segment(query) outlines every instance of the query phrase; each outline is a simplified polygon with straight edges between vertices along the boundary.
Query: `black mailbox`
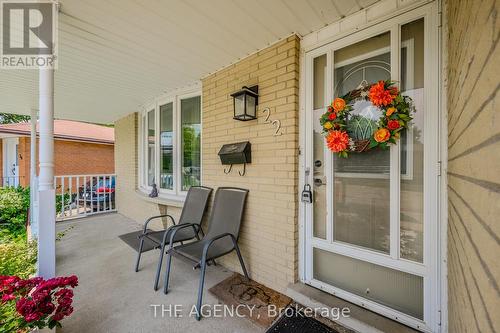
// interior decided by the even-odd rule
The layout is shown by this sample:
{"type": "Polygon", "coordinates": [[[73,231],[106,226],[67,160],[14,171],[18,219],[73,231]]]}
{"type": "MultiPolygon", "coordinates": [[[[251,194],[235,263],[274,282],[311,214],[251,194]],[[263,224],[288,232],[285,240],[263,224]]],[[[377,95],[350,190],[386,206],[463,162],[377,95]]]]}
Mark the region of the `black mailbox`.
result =
{"type": "Polygon", "coordinates": [[[226,144],[222,146],[218,154],[220,158],[223,165],[242,164],[251,163],[251,146],[250,142],[247,141],[243,142],[229,144],[226,144]]]}

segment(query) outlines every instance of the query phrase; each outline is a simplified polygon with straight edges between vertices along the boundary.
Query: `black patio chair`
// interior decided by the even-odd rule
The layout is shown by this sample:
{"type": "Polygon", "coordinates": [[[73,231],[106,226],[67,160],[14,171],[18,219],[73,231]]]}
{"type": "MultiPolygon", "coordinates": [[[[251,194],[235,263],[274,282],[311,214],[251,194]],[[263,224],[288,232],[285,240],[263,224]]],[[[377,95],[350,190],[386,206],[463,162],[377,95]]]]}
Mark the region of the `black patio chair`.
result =
{"type": "Polygon", "coordinates": [[[216,192],[213,207],[209,221],[207,234],[200,240],[191,243],[179,245],[174,247],[173,242],[182,230],[189,229],[190,225],[178,225],[173,227],[173,231],[170,235],[169,249],[167,251],[167,265],[165,275],[164,293],[167,294],[172,257],[172,255],[179,255],[192,261],[196,264],[194,268],[201,268],[197,305],[197,310],[196,319],[200,320],[201,315],[200,311],[203,293],[203,289],[206,267],[208,262],[230,253],[235,250],[245,277],[248,279],[248,274],[237,243],[244,208],[248,191],[249,190],[229,187],[220,187],[216,192]]]}
{"type": "Polygon", "coordinates": [[[175,219],[170,215],[166,214],[152,217],[145,221],[143,232],[139,237],[140,241],[136,263],[135,271],[138,272],[139,268],[140,260],[144,244],[144,239],[146,238],[156,244],[156,248],[160,249],[160,253],[154,285],[154,289],[158,290],[159,277],[161,272],[162,263],[166,245],[170,242],[179,243],[196,238],[200,239],[199,234],[204,234],[201,225],[202,219],[206,209],[209,197],[213,189],[201,186],[191,186],[186,197],[178,224],[175,223],[175,219]],[[173,225],[166,229],[159,231],[154,231],[147,228],[148,224],[154,219],[163,217],[169,218],[173,225]],[[182,228],[180,232],[176,232],[174,237],[169,237],[172,235],[173,227],[179,227],[182,226],[189,226],[189,228],[182,228]]]}

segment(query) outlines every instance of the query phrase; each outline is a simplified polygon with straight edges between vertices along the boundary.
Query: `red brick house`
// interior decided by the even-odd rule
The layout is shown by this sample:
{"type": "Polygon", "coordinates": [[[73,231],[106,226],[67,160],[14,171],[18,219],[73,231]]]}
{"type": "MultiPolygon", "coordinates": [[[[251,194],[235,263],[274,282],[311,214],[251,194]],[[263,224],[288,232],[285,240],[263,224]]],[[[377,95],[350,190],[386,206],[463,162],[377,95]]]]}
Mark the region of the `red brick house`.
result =
{"type": "MultiPolygon", "coordinates": [[[[106,174],[114,173],[114,128],[88,123],[64,120],[54,120],[54,149],[57,156],[55,160],[55,175],[106,174]]],[[[30,182],[30,123],[0,124],[0,186],[28,186],[30,182]]]]}

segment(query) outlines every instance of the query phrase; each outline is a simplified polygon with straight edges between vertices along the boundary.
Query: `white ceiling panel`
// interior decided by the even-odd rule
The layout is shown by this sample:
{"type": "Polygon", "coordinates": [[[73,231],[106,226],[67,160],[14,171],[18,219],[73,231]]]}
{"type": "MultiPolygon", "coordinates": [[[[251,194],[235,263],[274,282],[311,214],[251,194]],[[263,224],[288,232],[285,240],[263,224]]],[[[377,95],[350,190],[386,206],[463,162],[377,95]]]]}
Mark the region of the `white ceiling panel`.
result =
{"type": "MultiPolygon", "coordinates": [[[[60,0],[62,5],[59,22],[59,67],[55,75],[55,113],[58,118],[108,123],[136,110],[142,104],[166,91],[192,84],[201,78],[294,33],[305,35],[360,9],[369,6],[379,0],[184,0],[60,0]]],[[[29,114],[31,108],[38,108],[37,81],[38,73],[31,70],[0,70],[0,112],[22,113],[29,114]]]]}

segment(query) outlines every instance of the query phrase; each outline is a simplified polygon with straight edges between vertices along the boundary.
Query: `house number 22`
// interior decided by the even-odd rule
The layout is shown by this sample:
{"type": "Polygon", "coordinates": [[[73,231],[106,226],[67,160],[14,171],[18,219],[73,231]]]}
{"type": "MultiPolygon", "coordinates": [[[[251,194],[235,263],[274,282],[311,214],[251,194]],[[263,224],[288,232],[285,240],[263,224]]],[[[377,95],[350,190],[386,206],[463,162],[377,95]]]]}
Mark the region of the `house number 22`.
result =
{"type": "Polygon", "coordinates": [[[273,125],[275,128],[274,136],[279,136],[283,135],[282,131],[281,130],[281,121],[276,119],[274,120],[270,120],[270,108],[266,107],[267,108],[264,108],[262,112],[265,114],[266,114],[266,116],[264,120],[265,123],[269,123],[273,125]]]}

